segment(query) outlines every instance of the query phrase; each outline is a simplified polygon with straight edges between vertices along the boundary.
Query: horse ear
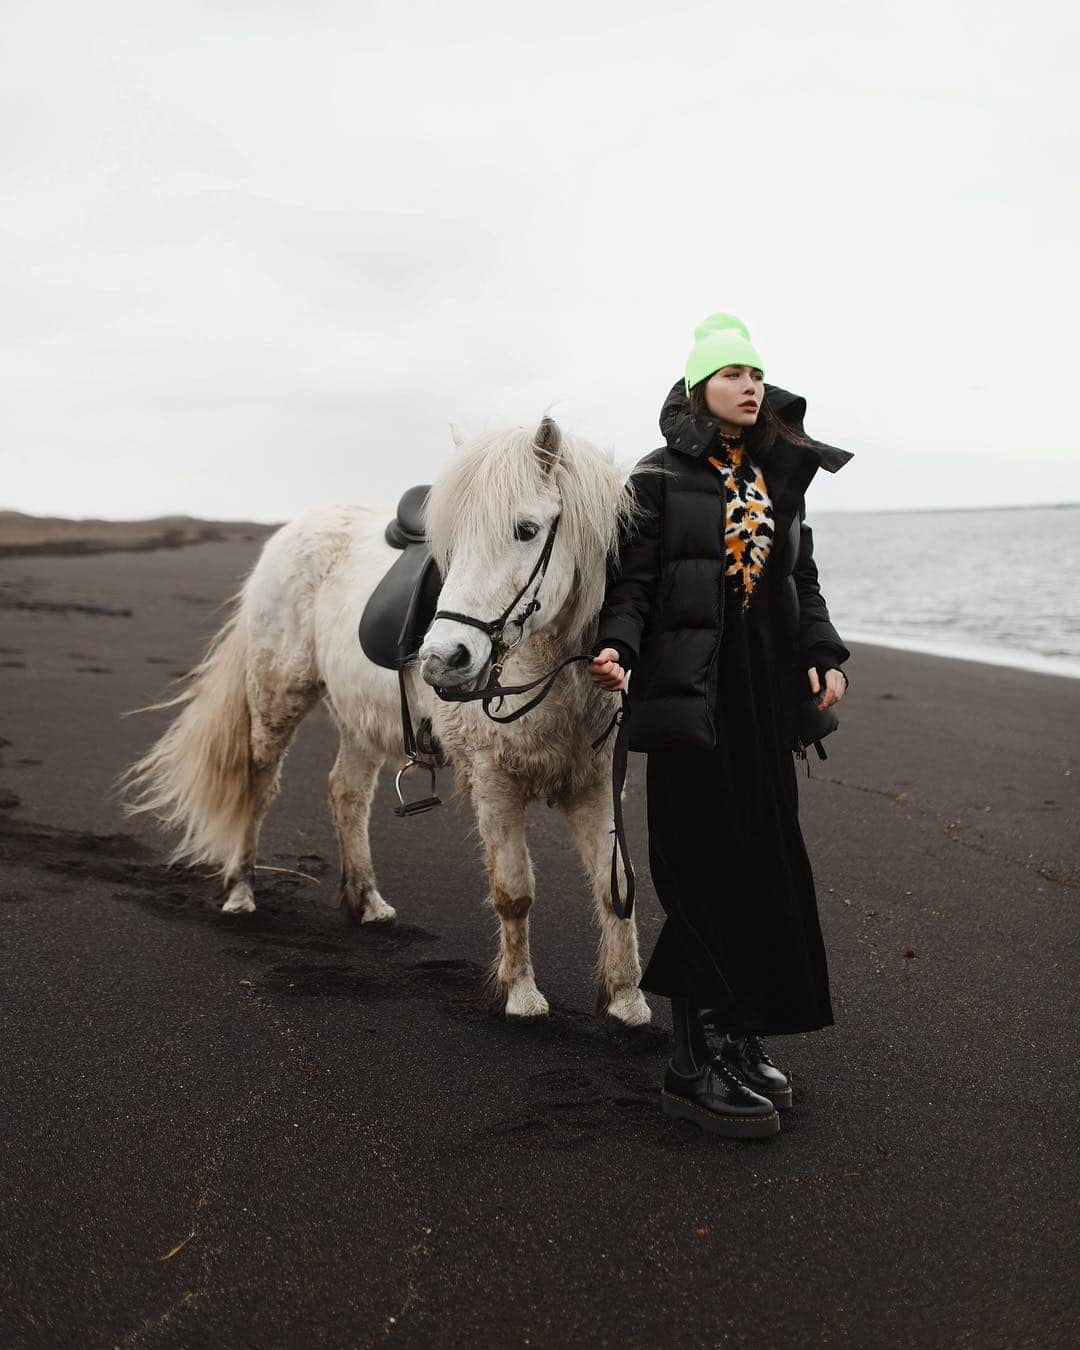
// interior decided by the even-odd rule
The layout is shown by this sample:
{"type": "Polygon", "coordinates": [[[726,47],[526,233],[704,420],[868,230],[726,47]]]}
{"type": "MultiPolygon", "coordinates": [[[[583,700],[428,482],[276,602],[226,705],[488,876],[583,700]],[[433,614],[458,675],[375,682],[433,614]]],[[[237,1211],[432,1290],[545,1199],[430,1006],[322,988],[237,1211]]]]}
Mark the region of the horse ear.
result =
{"type": "Polygon", "coordinates": [[[459,449],[463,446],[467,438],[466,433],[455,423],[451,421],[450,426],[451,433],[455,446],[459,449]]]}
{"type": "Polygon", "coordinates": [[[546,415],[542,419],[534,438],[534,443],[541,465],[546,473],[550,473],[557,462],[562,442],[562,433],[553,419],[546,415]]]}

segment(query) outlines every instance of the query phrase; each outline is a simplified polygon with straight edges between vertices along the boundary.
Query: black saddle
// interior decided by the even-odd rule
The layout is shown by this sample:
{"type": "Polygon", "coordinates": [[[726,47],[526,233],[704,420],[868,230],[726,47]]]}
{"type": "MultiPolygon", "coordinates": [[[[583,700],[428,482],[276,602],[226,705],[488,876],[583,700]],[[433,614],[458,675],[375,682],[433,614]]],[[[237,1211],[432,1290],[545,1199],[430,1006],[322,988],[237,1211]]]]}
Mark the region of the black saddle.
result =
{"type": "Polygon", "coordinates": [[[388,544],[402,552],[381,579],[365,605],[359,624],[359,638],[363,651],[372,662],[385,668],[399,669],[414,658],[437,608],[443,580],[426,543],[422,513],[431,485],[418,485],[408,489],[401,498],[395,519],[389,522],[383,534],[388,544]]]}
{"type": "Polygon", "coordinates": [[[392,547],[402,550],[368,598],[359,622],[359,640],[364,653],[374,664],[397,671],[401,708],[403,747],[407,759],[394,781],[399,801],[394,813],[404,816],[417,814],[440,804],[441,799],[435,794],[436,767],[443,767],[448,761],[428,716],[421,718],[414,730],[409,709],[404,670],[415,657],[438,606],[443,581],[427,545],[423,522],[423,510],[431,485],[417,485],[407,490],[400,500],[395,518],[387,525],[383,536],[392,547]],[[402,790],[403,774],[418,763],[427,769],[431,778],[430,795],[407,803],[402,790]]]}

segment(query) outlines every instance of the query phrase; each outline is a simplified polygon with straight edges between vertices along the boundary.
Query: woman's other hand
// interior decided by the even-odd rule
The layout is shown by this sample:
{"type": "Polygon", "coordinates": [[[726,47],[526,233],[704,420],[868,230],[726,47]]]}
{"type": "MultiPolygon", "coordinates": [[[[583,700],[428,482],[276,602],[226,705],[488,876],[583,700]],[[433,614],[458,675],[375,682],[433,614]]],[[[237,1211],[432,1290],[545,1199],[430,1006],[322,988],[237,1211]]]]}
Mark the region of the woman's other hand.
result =
{"type": "Polygon", "coordinates": [[[618,661],[618,652],[613,648],[607,647],[594,657],[587,668],[594,682],[606,689],[617,690],[625,688],[625,673],[618,661]]]}
{"type": "MultiPolygon", "coordinates": [[[[847,683],[844,674],[837,668],[830,668],[825,673],[825,683],[824,692],[819,704],[821,709],[825,709],[840,701],[846,691],[847,683]]],[[[807,672],[811,691],[816,696],[821,690],[821,682],[816,668],[810,667],[807,672]]]]}

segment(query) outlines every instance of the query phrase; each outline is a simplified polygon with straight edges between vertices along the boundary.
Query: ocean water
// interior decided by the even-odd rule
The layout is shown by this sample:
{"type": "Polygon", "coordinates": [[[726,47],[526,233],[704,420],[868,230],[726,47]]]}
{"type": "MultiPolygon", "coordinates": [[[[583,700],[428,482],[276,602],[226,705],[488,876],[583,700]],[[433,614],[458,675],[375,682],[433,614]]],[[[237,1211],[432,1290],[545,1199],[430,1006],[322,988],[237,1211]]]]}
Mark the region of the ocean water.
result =
{"type": "Polygon", "coordinates": [[[1080,505],[1062,506],[932,511],[927,512],[808,512],[822,589],[841,637],[1080,678],[1080,505]]]}

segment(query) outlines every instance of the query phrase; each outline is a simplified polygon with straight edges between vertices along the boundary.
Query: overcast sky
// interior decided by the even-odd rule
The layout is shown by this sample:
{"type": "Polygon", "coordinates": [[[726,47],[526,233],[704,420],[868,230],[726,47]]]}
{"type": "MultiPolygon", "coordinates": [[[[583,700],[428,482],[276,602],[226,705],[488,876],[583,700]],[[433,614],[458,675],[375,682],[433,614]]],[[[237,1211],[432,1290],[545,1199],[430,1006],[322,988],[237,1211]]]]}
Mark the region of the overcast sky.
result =
{"type": "Polygon", "coordinates": [[[393,500],[410,483],[431,480],[452,448],[450,421],[471,429],[537,420],[545,410],[631,463],[660,443],[656,413],[684,363],[695,322],[716,309],[741,315],[763,357],[766,378],[808,398],[807,430],[856,454],[836,477],[821,472],[807,496],[809,510],[1080,501],[1080,438],[1072,406],[1079,290],[1077,33],[1074,4],[957,2],[732,5],[628,0],[287,3],[3,0],[2,148],[7,189],[0,224],[0,334],[5,354],[0,505],[38,513],[127,517],[176,512],[277,521],[322,502],[393,500]]]}

